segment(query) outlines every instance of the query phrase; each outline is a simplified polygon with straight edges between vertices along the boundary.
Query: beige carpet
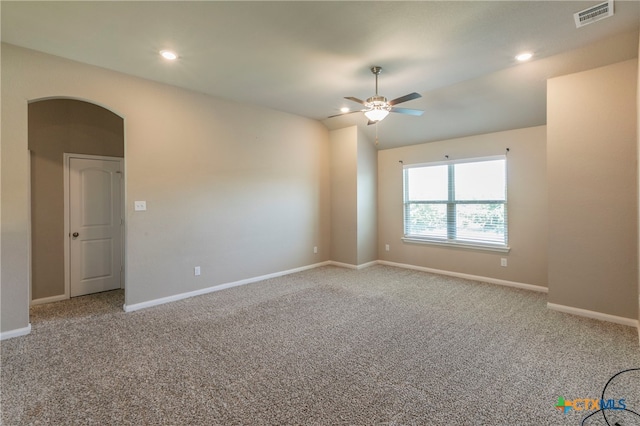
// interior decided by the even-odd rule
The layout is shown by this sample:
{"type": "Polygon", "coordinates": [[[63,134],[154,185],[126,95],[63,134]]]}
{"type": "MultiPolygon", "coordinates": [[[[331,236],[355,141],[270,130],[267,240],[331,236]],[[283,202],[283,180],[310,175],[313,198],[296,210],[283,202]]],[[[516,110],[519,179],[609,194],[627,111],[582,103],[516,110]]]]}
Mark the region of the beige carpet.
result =
{"type": "MultiPolygon", "coordinates": [[[[640,366],[638,335],[634,328],[577,317],[548,310],[542,294],[386,266],[375,266],[358,271],[333,267],[324,267],[131,313],[122,312],[123,292],[110,292],[31,308],[32,334],[1,343],[1,405],[3,425],[49,424],[148,425],[579,425],[591,411],[569,410],[566,414],[554,407],[559,399],[600,398],[606,381],[620,371],[640,366]]],[[[640,372],[631,372],[616,377],[608,387],[605,399],[625,400],[626,409],[640,413],[640,372]]],[[[607,410],[607,421],[599,414],[586,419],[585,425],[640,425],[640,418],[625,410],[607,410]]]]}

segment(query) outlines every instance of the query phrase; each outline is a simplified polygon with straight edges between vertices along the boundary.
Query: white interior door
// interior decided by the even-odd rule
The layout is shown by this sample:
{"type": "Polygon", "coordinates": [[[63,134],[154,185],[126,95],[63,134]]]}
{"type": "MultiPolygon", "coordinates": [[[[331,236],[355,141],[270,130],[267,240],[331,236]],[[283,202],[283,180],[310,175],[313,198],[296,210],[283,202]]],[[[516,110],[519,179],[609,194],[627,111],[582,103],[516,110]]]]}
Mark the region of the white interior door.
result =
{"type": "Polygon", "coordinates": [[[121,288],[122,244],[122,217],[121,210],[122,196],[121,191],[122,163],[120,159],[102,159],[76,158],[70,157],[69,162],[69,261],[70,293],[71,297],[121,288]]]}

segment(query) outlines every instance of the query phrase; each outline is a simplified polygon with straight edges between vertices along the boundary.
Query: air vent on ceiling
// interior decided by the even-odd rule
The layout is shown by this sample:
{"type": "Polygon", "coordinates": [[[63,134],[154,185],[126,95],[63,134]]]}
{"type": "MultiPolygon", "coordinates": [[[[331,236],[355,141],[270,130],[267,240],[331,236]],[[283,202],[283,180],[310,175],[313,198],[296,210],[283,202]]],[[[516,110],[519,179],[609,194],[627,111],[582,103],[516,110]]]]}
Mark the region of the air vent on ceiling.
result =
{"type": "Polygon", "coordinates": [[[613,5],[613,0],[609,0],[605,2],[594,6],[574,14],[574,18],[577,29],[584,26],[606,18],[611,16],[614,14],[613,5]]]}

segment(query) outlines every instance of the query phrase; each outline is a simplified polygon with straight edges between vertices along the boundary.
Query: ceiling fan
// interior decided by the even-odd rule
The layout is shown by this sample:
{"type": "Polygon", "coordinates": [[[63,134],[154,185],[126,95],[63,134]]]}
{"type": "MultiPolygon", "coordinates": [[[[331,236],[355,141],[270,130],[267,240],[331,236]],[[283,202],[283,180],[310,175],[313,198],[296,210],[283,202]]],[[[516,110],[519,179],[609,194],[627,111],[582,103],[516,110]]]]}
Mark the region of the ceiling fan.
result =
{"type": "Polygon", "coordinates": [[[379,66],[373,66],[370,70],[375,76],[375,95],[366,99],[366,101],[353,97],[346,97],[344,98],[365,106],[363,110],[345,112],[327,117],[330,118],[362,111],[369,120],[368,125],[374,124],[384,119],[390,112],[418,116],[422,115],[424,111],[415,109],[401,108],[396,107],[395,105],[422,97],[419,93],[414,92],[389,101],[387,101],[387,98],[378,94],[378,76],[383,69],[379,66]]]}

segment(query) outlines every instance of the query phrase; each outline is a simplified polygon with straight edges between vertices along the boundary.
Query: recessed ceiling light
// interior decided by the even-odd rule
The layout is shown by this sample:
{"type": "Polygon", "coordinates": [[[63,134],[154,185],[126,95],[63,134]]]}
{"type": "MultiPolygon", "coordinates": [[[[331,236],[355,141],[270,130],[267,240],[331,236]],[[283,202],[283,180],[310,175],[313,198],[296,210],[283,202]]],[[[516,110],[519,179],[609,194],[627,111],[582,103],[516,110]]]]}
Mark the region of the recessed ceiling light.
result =
{"type": "Polygon", "coordinates": [[[339,110],[343,113],[349,112],[350,110],[351,109],[347,107],[343,107],[339,110]]]}
{"type": "Polygon", "coordinates": [[[160,55],[164,58],[168,60],[174,60],[178,58],[177,54],[171,51],[167,50],[162,50],[161,52],[160,50],[160,55]]]}
{"type": "Polygon", "coordinates": [[[523,62],[528,60],[532,58],[533,57],[533,53],[529,52],[525,52],[518,54],[515,58],[519,61],[523,62]]]}

